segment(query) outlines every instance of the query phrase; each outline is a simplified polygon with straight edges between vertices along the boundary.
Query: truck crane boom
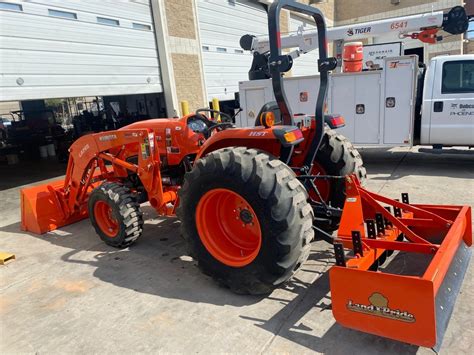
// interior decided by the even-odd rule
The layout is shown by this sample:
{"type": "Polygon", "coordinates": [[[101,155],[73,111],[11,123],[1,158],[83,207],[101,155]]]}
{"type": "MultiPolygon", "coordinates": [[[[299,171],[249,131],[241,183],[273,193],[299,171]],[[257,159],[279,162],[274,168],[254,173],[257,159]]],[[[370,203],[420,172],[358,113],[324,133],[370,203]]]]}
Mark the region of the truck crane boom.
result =
{"type": "MultiPolygon", "coordinates": [[[[401,38],[411,37],[426,43],[435,43],[443,38],[436,33],[441,30],[454,35],[464,33],[468,30],[469,20],[464,7],[456,6],[446,13],[440,11],[400,17],[330,28],[327,31],[327,38],[328,42],[336,41],[359,40],[389,33],[398,33],[401,38]]],[[[268,54],[270,49],[268,36],[262,38],[247,34],[241,37],[240,42],[242,49],[252,51],[254,55],[254,59],[249,75],[250,80],[269,78],[266,68],[268,64],[268,54]]],[[[295,33],[281,36],[281,49],[296,48],[288,55],[293,59],[302,54],[307,53],[318,48],[318,36],[316,30],[304,31],[300,29],[295,33]]]]}

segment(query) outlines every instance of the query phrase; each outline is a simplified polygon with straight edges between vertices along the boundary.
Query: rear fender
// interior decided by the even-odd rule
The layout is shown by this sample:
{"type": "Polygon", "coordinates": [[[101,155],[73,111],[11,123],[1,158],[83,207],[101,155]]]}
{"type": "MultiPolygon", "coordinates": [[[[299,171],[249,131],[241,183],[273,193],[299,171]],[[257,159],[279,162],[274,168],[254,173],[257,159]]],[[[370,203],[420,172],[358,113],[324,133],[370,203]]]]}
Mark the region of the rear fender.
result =
{"type": "MultiPolygon", "coordinates": [[[[227,147],[243,146],[243,147],[259,149],[265,151],[274,156],[278,157],[281,155],[281,151],[283,144],[281,140],[283,136],[280,132],[285,131],[291,131],[297,129],[295,126],[276,126],[269,128],[260,126],[258,127],[235,129],[228,129],[214,134],[205,142],[197,156],[196,160],[216,150],[227,147]]],[[[300,143],[299,141],[294,144],[300,143]]]]}

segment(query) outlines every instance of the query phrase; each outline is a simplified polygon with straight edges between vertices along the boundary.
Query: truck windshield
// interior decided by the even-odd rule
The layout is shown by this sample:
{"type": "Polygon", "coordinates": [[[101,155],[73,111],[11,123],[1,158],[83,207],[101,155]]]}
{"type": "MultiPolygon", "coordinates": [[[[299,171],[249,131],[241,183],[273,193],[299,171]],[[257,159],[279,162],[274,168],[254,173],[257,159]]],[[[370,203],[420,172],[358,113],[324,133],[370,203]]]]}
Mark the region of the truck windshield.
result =
{"type": "Polygon", "coordinates": [[[461,93],[474,93],[474,60],[463,60],[461,61],[453,61],[447,62],[443,64],[442,87],[442,93],[447,94],[454,93],[452,94],[461,93]]]}

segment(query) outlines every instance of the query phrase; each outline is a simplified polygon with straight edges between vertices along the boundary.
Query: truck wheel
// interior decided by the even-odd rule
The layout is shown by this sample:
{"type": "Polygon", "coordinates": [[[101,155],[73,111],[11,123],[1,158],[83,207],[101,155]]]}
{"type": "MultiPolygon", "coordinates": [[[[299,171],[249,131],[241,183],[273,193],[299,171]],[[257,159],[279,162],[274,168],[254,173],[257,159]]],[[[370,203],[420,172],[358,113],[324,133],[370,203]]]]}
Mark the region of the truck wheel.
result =
{"type": "Polygon", "coordinates": [[[197,161],[192,171],[186,174],[183,186],[179,193],[180,203],[177,214],[181,221],[182,234],[190,246],[191,255],[196,259],[202,271],[237,293],[248,294],[266,294],[288,280],[307,258],[314,233],[312,229],[313,211],[307,200],[306,190],[289,167],[276,158],[262,151],[240,147],[231,147],[215,151],[197,161]]]}
{"type": "MultiPolygon", "coordinates": [[[[324,175],[343,176],[355,174],[363,184],[366,177],[366,172],[361,155],[348,139],[332,130],[326,129],[324,136],[313,166],[312,175],[324,175]]],[[[334,207],[343,208],[346,196],[344,180],[315,180],[315,183],[324,201],[334,207]]],[[[339,220],[332,219],[319,223],[318,227],[329,233],[331,233],[339,227],[339,220]]],[[[314,191],[310,191],[310,195],[314,200],[318,201],[319,197],[314,191]]]]}
{"type": "Polygon", "coordinates": [[[143,216],[138,203],[136,202],[129,189],[118,183],[112,182],[106,182],[93,190],[89,198],[88,207],[89,217],[93,226],[100,237],[106,244],[118,248],[124,248],[130,246],[141,236],[143,228],[143,216]]]}

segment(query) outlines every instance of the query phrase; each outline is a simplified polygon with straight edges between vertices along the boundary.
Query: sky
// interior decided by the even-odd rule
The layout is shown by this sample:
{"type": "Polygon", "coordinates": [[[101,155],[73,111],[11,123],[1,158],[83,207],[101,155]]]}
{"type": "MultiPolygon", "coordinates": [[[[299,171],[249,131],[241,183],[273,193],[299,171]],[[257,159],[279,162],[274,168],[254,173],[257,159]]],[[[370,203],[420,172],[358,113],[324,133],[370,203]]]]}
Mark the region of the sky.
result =
{"type": "Polygon", "coordinates": [[[473,31],[473,32],[468,32],[467,37],[468,38],[474,38],[474,27],[474,22],[470,22],[469,29],[469,31],[473,31]]]}

